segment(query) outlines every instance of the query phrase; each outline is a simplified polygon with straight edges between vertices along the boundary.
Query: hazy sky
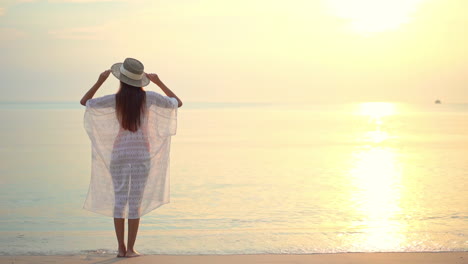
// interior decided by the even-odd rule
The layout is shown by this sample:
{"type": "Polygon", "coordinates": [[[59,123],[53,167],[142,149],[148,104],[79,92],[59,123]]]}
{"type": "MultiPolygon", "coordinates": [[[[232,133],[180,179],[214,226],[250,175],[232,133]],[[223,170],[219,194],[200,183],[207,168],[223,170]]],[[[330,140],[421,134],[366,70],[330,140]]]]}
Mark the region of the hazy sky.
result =
{"type": "MultiPolygon", "coordinates": [[[[254,102],[414,101],[431,102],[437,98],[447,102],[468,102],[468,14],[468,0],[293,0],[289,1],[255,0],[224,1],[220,0],[114,0],[0,0],[0,76],[3,101],[52,101],[57,100],[78,101],[95,81],[99,73],[127,57],[140,58],[148,72],[155,72],[183,101],[254,102]]],[[[117,80],[111,76],[98,95],[115,92],[118,84],[117,80]]],[[[157,89],[153,84],[149,89],[157,89]]]]}

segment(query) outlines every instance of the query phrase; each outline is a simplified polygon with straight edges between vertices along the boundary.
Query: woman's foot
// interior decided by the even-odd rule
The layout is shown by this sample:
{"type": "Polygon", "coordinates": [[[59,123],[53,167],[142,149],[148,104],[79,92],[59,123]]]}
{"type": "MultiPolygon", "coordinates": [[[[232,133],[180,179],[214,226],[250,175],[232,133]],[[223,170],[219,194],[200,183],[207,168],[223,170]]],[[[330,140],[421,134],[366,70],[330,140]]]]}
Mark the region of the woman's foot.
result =
{"type": "Polygon", "coordinates": [[[117,257],[125,257],[126,255],[126,251],[127,253],[125,246],[126,245],[121,245],[123,246],[119,246],[118,253],[117,257]]]}
{"type": "Polygon", "coordinates": [[[126,253],[126,257],[139,257],[141,254],[135,250],[127,250],[126,253]]]}

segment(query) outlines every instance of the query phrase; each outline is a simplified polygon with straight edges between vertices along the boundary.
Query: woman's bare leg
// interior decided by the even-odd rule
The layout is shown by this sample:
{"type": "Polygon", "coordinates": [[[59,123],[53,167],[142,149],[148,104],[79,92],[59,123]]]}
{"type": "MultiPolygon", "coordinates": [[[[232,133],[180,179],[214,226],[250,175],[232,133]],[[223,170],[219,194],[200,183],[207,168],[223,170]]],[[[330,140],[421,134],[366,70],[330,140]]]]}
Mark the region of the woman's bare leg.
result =
{"type": "Polygon", "coordinates": [[[125,219],[123,218],[114,218],[114,224],[117,238],[118,244],[118,253],[117,257],[125,257],[126,253],[126,249],[124,241],[125,221],[125,219]]]}
{"type": "Polygon", "coordinates": [[[127,244],[128,246],[126,254],[127,257],[135,257],[141,255],[134,248],[134,244],[136,239],[139,226],[140,218],[136,218],[138,219],[128,219],[128,242],[127,244]]]}

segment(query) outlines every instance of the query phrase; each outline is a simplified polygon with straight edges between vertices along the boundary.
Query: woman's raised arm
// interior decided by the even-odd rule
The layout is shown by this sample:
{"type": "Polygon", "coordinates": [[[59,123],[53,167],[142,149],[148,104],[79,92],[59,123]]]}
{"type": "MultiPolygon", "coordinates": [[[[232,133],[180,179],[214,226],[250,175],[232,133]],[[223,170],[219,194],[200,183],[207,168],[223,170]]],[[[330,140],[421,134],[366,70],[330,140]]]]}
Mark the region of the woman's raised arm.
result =
{"type": "Polygon", "coordinates": [[[89,90],[83,97],[80,101],[80,103],[84,106],[86,106],[86,102],[90,99],[92,99],[94,95],[108,77],[110,74],[111,70],[107,70],[103,72],[102,72],[99,77],[97,81],[89,90]]]}
{"type": "Polygon", "coordinates": [[[162,82],[159,78],[157,74],[153,73],[148,73],[150,74],[146,74],[149,79],[154,83],[161,88],[161,89],[168,97],[172,97],[176,99],[178,102],[178,107],[181,107],[183,104],[181,100],[162,82]]]}

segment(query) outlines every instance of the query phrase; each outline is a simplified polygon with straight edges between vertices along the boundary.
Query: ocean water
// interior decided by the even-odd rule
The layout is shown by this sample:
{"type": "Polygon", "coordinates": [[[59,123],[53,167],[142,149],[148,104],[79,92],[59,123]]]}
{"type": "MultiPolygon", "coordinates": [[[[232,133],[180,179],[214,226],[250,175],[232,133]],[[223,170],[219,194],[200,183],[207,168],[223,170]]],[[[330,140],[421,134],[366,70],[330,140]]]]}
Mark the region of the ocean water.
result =
{"type": "MultiPolygon", "coordinates": [[[[356,252],[466,251],[468,247],[468,199],[466,183],[468,179],[468,104],[419,105],[398,103],[375,103],[300,105],[187,103],[179,112],[178,134],[172,140],[171,165],[171,202],[142,217],[136,248],[144,254],[250,254],[277,253],[290,254],[356,252]]],[[[112,218],[98,215],[82,209],[90,178],[90,144],[83,127],[83,108],[76,103],[0,103],[0,216],[0,254],[81,254],[89,252],[106,253],[115,252],[116,244],[112,218]]]]}

